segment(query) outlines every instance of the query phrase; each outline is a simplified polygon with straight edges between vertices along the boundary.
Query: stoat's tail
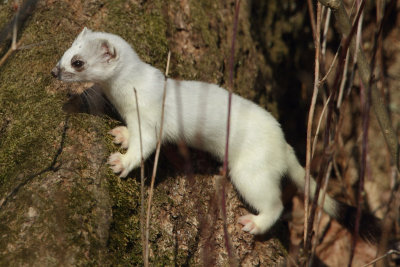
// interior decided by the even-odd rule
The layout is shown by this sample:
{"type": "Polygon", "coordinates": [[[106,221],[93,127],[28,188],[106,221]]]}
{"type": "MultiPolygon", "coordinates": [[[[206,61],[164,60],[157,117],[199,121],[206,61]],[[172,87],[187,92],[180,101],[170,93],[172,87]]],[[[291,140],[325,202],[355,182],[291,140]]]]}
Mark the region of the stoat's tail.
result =
{"type": "MultiPolygon", "coordinates": [[[[325,198],[323,206],[324,211],[353,233],[356,219],[356,208],[341,202],[335,200],[325,193],[325,198]]],[[[362,212],[361,217],[359,233],[360,237],[368,242],[377,243],[381,234],[380,220],[371,214],[366,212],[362,212]]],[[[305,179],[305,170],[299,163],[295,154],[291,146],[287,145],[288,173],[291,179],[297,186],[300,190],[304,191],[305,179]]],[[[310,179],[310,192],[311,198],[314,198],[314,194],[316,186],[314,179],[310,179]]],[[[318,200],[321,205],[321,194],[318,200]]]]}

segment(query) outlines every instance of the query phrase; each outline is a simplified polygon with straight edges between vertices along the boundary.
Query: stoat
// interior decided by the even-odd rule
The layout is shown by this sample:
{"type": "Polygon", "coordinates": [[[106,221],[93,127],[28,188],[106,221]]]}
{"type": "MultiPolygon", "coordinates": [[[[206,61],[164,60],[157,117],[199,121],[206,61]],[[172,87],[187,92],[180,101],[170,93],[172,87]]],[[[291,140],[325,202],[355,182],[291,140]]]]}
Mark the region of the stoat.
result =
{"type": "MultiPolygon", "coordinates": [[[[207,151],[223,162],[225,151],[228,97],[228,91],[214,84],[196,81],[181,81],[165,78],[161,71],[142,61],[128,43],[117,35],[101,32],[93,32],[85,27],[52,71],[52,75],[65,82],[93,82],[102,88],[103,92],[116,108],[126,123],[128,127],[117,127],[110,132],[115,137],[114,142],[122,145],[128,151],[124,154],[114,152],[107,161],[113,171],[123,177],[140,165],[140,146],[137,110],[134,89],[136,88],[140,115],[144,158],[148,157],[156,148],[158,130],[160,126],[164,83],[166,82],[166,95],[162,142],[175,142],[182,140],[192,147],[207,151]]],[[[255,234],[263,234],[277,221],[283,209],[280,186],[282,176],[287,174],[300,189],[304,188],[305,170],[299,163],[291,146],[287,144],[279,123],[271,114],[254,103],[233,93],[232,97],[228,163],[231,181],[246,202],[259,213],[241,216],[238,221],[243,226],[242,230],[255,234]]],[[[323,208],[329,215],[351,228],[355,218],[355,208],[338,202],[326,195],[323,208]]],[[[362,216],[360,235],[365,239],[375,240],[379,232],[378,221],[371,215],[362,216]]],[[[315,181],[311,180],[311,192],[314,192],[316,185],[315,181]]]]}

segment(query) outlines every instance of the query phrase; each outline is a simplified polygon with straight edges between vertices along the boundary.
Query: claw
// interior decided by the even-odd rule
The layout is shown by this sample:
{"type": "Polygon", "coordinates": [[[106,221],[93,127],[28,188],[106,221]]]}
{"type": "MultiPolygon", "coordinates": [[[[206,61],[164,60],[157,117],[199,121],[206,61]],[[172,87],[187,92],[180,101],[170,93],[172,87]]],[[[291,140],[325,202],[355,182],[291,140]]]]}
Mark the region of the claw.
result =
{"type": "Polygon", "coordinates": [[[121,147],[125,149],[127,149],[129,144],[129,133],[127,127],[123,126],[119,126],[109,131],[108,133],[115,137],[114,138],[113,142],[116,144],[121,144],[121,147]]]}
{"type": "Polygon", "coordinates": [[[111,154],[108,159],[107,164],[109,164],[111,169],[112,169],[114,173],[123,173],[125,168],[124,168],[122,159],[123,155],[121,153],[117,152],[112,154],[111,154]]]}
{"type": "Polygon", "coordinates": [[[259,234],[260,232],[259,228],[257,226],[255,221],[254,220],[255,215],[249,214],[242,216],[238,219],[238,223],[242,224],[243,225],[242,230],[251,234],[259,234]]]}

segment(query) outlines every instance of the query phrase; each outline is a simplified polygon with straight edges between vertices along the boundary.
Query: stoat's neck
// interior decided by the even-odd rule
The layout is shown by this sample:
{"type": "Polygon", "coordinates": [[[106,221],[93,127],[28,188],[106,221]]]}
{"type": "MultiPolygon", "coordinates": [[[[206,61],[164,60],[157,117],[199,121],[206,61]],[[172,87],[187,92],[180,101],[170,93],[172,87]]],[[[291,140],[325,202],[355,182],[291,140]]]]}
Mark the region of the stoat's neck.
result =
{"type": "Polygon", "coordinates": [[[134,88],[137,92],[138,100],[140,106],[147,106],[149,105],[162,106],[157,104],[162,98],[164,79],[162,73],[155,68],[141,61],[133,51],[133,55],[121,55],[119,62],[111,71],[113,72],[109,79],[106,80],[99,84],[103,89],[104,93],[117,109],[121,116],[125,118],[126,115],[131,113],[131,111],[136,109],[134,88]]]}

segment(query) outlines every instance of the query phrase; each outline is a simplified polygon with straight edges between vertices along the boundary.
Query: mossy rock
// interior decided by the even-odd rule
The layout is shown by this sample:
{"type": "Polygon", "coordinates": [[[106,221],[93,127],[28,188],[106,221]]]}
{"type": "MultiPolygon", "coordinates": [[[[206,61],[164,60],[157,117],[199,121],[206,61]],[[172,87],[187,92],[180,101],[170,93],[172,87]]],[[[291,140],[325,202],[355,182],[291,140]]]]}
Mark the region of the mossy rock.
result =
{"type": "MultiPolygon", "coordinates": [[[[127,179],[119,179],[106,167],[106,160],[110,152],[116,149],[107,133],[108,129],[120,123],[110,118],[83,114],[66,114],[62,108],[67,99],[67,91],[75,91],[82,85],[62,83],[51,78],[50,71],[84,25],[94,30],[112,32],[121,36],[131,44],[143,60],[161,70],[165,68],[168,51],[172,51],[170,75],[175,78],[203,80],[227,87],[233,13],[233,1],[94,1],[49,1],[40,2],[19,32],[18,37],[26,48],[16,51],[0,69],[0,265],[26,265],[47,266],[69,265],[122,266],[143,264],[140,228],[140,176],[136,171],[127,179]]],[[[230,261],[224,246],[222,224],[212,205],[217,180],[209,173],[201,175],[206,168],[195,168],[196,183],[190,182],[188,177],[168,167],[168,153],[158,172],[162,178],[158,183],[153,203],[150,237],[152,266],[197,265],[208,260],[225,265],[230,261]],[[219,257],[203,255],[206,245],[214,246],[219,257]],[[206,229],[199,216],[213,218],[215,224],[206,229]],[[207,235],[215,238],[206,240],[207,235]]],[[[240,21],[238,31],[234,83],[234,91],[267,107],[278,117],[278,108],[273,92],[273,72],[252,33],[251,6],[244,1],[241,6],[240,21]]],[[[282,243],[287,237],[269,235],[256,240],[240,231],[235,219],[245,211],[233,188],[227,184],[229,229],[238,262],[263,264],[280,261],[285,253],[282,243]]],[[[5,25],[13,16],[12,0],[0,3],[0,25],[5,25]]],[[[7,42],[0,44],[0,57],[10,48],[7,42]]],[[[146,169],[150,174],[152,159],[146,169]]]]}

